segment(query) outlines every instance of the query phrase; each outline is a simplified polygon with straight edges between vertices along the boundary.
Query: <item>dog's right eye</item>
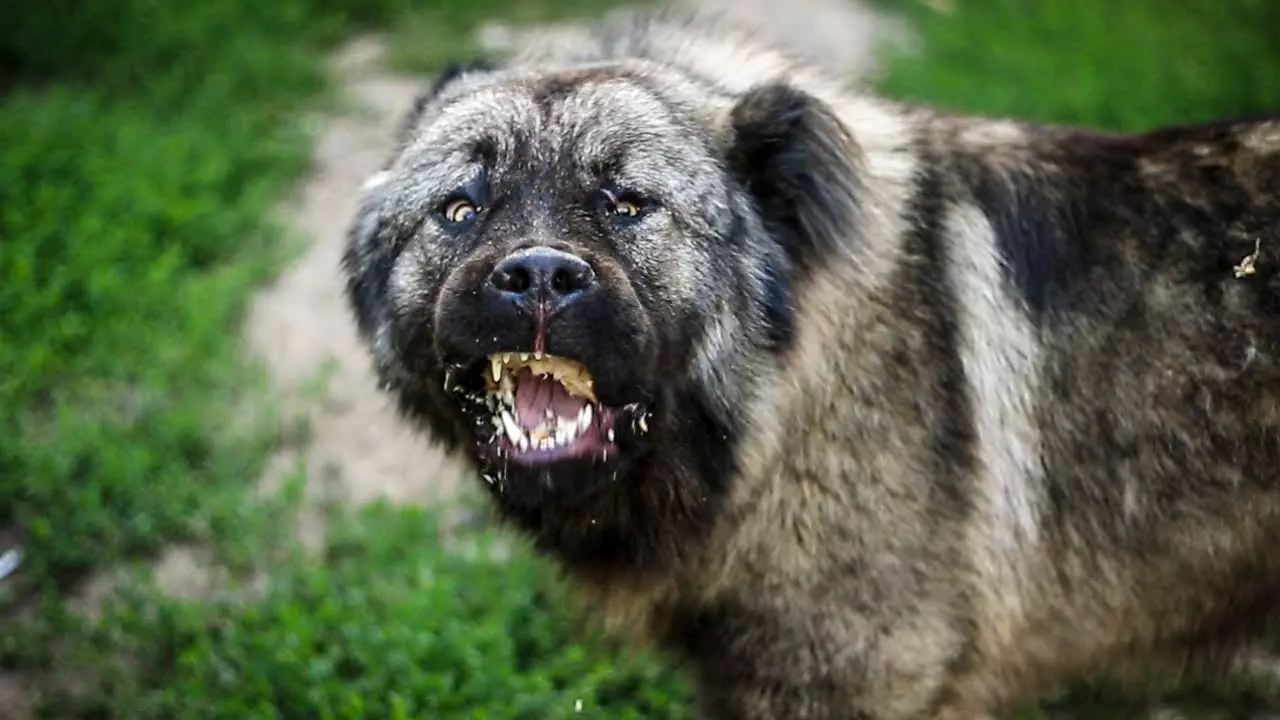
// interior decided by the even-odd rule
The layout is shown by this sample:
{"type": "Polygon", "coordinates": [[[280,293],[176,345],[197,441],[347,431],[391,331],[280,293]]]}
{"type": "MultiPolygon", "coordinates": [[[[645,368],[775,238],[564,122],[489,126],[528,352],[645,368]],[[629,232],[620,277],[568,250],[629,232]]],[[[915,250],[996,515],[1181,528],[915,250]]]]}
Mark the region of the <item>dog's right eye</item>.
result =
{"type": "Polygon", "coordinates": [[[478,215],[479,210],[471,201],[464,199],[456,199],[446,204],[441,213],[446,221],[452,224],[461,224],[469,221],[473,219],[478,215]]]}

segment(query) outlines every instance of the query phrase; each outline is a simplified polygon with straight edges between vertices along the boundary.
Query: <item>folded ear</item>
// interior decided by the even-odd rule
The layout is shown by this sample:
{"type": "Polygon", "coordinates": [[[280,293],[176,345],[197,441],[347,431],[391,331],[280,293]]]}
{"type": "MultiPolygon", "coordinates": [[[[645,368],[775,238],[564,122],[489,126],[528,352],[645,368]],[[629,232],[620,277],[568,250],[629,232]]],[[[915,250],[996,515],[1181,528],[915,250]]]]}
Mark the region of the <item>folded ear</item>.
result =
{"type": "Polygon", "coordinates": [[[754,198],[768,229],[782,242],[794,266],[803,267],[820,262],[823,256],[849,240],[859,196],[858,147],[831,107],[815,96],[785,84],[761,85],[746,92],[735,104],[730,115],[731,140],[728,152],[728,165],[754,198]]]}

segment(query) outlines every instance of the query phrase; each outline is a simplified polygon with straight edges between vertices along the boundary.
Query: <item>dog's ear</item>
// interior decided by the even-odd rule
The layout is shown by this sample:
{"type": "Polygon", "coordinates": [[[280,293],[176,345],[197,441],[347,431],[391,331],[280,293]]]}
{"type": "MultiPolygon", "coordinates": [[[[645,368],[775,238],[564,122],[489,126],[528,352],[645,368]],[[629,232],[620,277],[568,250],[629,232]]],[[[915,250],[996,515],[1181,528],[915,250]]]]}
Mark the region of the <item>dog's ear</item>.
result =
{"type": "Polygon", "coordinates": [[[860,149],[830,106],[815,96],[786,84],[765,84],[747,91],[732,107],[729,120],[728,167],[754,199],[768,230],[783,243],[794,266],[804,267],[818,261],[847,239],[860,194],[858,171],[860,149]]]}
{"type": "Polygon", "coordinates": [[[470,74],[498,71],[501,67],[501,62],[487,59],[475,59],[466,61],[450,63],[438,72],[427,87],[415,97],[414,101],[401,123],[397,136],[402,145],[412,130],[419,122],[423,114],[433,101],[447,88],[455,82],[470,74]]]}

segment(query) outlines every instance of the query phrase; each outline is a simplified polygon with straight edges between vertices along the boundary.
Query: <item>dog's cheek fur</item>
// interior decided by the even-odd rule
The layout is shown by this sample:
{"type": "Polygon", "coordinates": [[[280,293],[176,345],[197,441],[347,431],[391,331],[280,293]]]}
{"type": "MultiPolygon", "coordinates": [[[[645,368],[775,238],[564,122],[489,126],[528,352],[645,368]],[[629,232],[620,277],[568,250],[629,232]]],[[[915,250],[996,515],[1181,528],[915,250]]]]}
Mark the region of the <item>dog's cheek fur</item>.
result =
{"type": "Polygon", "coordinates": [[[434,358],[432,329],[436,292],[443,282],[443,274],[431,270],[446,263],[432,259],[430,238],[423,237],[419,227],[396,216],[390,207],[389,180],[384,170],[367,183],[355,215],[347,230],[347,241],[341,263],[345,276],[345,292],[360,335],[369,346],[379,386],[390,393],[404,417],[429,429],[428,438],[454,451],[469,441],[456,406],[444,393],[442,369],[434,358]]]}
{"type": "Polygon", "coordinates": [[[374,358],[380,374],[388,373],[394,360],[389,334],[392,319],[388,299],[388,287],[396,259],[396,246],[393,229],[383,213],[385,176],[372,178],[360,201],[355,215],[348,227],[342,265],[345,278],[345,291],[361,337],[373,347],[374,358]]]}

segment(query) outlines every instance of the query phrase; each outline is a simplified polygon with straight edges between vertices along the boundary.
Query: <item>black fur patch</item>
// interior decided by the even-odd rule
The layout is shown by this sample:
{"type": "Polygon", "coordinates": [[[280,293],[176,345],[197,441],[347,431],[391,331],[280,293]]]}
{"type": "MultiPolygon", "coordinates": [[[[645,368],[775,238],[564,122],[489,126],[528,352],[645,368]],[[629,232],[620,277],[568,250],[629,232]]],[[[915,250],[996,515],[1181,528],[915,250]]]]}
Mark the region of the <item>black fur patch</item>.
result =
{"type": "Polygon", "coordinates": [[[1077,193],[1086,190],[1048,187],[1018,171],[1003,172],[984,164],[974,170],[971,187],[974,199],[990,222],[1003,260],[1005,276],[1035,315],[1067,305],[1071,295],[1096,259],[1088,230],[1090,219],[1077,193]]]}
{"type": "Polygon", "coordinates": [[[942,175],[941,163],[926,154],[922,165],[925,169],[907,209],[912,225],[902,245],[905,259],[897,277],[890,285],[897,288],[894,305],[917,315],[913,320],[920,326],[923,347],[902,347],[904,365],[919,368],[916,380],[921,388],[933,388],[927,405],[932,411],[927,419],[933,448],[930,457],[934,459],[933,476],[937,479],[934,489],[938,505],[947,514],[966,515],[972,491],[964,486],[973,471],[976,430],[973,424],[974,410],[968,393],[960,349],[959,327],[956,312],[959,302],[956,289],[950,281],[944,224],[949,203],[942,175]]]}

